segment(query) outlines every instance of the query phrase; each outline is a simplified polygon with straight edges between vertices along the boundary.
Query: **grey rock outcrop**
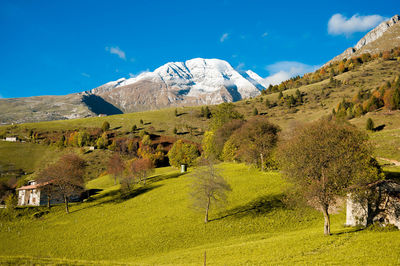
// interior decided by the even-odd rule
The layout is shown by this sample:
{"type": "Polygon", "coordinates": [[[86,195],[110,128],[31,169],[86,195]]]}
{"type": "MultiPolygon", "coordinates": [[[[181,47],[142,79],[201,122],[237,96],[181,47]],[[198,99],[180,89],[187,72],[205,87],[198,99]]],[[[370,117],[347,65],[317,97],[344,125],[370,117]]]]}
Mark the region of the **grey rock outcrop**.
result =
{"type": "Polygon", "coordinates": [[[351,58],[353,56],[359,55],[363,53],[378,53],[395,47],[400,45],[400,40],[399,36],[400,30],[400,15],[396,15],[388,20],[383,22],[369,32],[361,39],[357,43],[354,47],[347,48],[343,53],[335,57],[324,65],[328,65],[333,62],[351,58]]]}

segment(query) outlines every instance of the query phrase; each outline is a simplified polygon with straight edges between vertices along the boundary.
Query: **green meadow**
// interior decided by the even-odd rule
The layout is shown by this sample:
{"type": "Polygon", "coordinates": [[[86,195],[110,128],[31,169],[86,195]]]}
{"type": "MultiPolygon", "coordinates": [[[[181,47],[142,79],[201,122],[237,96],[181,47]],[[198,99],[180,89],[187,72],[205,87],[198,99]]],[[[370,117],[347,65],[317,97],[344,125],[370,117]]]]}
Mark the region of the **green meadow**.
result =
{"type": "Polygon", "coordinates": [[[193,171],[182,175],[172,167],[158,168],[145,186],[139,186],[129,195],[121,195],[118,185],[114,186],[113,180],[109,176],[104,175],[87,183],[87,188],[100,191],[88,201],[72,205],[70,214],[65,214],[62,206],[54,206],[49,213],[37,218],[32,217],[34,212],[45,211],[44,207],[39,209],[29,208],[17,210],[21,216],[13,220],[2,219],[0,225],[0,263],[5,264],[72,264],[79,265],[100,264],[203,265],[205,252],[208,265],[222,264],[229,265],[302,264],[336,264],[359,265],[372,264],[391,265],[400,263],[400,231],[378,231],[345,227],[345,208],[340,209],[332,217],[332,236],[327,237],[323,235],[323,215],[309,208],[291,207],[286,205],[282,194],[287,186],[278,172],[263,172],[243,164],[223,163],[217,166],[232,187],[227,206],[221,209],[212,209],[209,223],[205,225],[203,221],[203,214],[193,209],[188,195],[193,171]]]}

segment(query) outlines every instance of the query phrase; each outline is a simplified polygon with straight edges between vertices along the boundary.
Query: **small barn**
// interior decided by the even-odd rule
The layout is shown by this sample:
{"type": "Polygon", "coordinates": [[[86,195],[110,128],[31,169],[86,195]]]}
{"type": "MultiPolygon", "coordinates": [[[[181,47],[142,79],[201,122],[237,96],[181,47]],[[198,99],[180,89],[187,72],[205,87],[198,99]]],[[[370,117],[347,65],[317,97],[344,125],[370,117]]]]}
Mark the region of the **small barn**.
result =
{"type": "Polygon", "coordinates": [[[400,229],[400,183],[393,180],[382,180],[369,185],[374,194],[372,202],[363,201],[362,203],[354,201],[350,195],[348,195],[346,205],[346,225],[351,226],[359,226],[357,225],[366,226],[370,222],[378,222],[384,225],[387,224],[391,224],[400,229]]]}

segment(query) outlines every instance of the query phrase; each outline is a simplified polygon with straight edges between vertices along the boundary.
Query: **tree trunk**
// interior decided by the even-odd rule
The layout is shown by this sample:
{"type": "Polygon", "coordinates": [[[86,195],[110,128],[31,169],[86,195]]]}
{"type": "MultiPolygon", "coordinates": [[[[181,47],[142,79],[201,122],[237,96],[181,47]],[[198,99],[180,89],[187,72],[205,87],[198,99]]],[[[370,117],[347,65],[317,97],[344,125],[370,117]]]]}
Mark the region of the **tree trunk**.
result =
{"type": "Polygon", "coordinates": [[[263,154],[262,153],[260,154],[261,160],[261,171],[264,172],[264,165],[263,154]]]}
{"type": "Polygon", "coordinates": [[[118,176],[114,175],[114,185],[118,184],[117,183],[117,177],[118,176]]]}
{"type": "Polygon", "coordinates": [[[47,196],[47,206],[50,210],[51,206],[51,202],[50,204],[51,199],[50,196],[47,196]]]}
{"type": "Polygon", "coordinates": [[[205,217],[205,222],[206,224],[209,220],[208,219],[208,215],[209,211],[210,203],[211,198],[209,196],[208,199],[206,210],[205,217]]]}
{"type": "Polygon", "coordinates": [[[69,213],[68,198],[67,196],[64,196],[64,200],[65,204],[66,213],[69,213]]]}
{"type": "Polygon", "coordinates": [[[207,262],[206,264],[206,251],[204,251],[204,264],[202,265],[206,266],[207,262]]]}
{"type": "Polygon", "coordinates": [[[328,210],[328,206],[324,206],[323,208],[324,222],[324,234],[326,235],[330,235],[330,218],[328,210]]]}

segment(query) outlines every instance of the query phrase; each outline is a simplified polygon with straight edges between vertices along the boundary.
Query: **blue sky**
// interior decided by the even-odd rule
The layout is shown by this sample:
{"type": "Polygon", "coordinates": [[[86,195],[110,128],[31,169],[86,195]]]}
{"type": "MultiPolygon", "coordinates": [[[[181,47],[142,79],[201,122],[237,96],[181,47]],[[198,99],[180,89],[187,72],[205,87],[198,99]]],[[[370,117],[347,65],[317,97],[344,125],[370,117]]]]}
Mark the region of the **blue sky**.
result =
{"type": "Polygon", "coordinates": [[[387,1],[380,3],[373,1],[259,1],[252,0],[242,1],[227,0],[223,1],[117,1],[46,1],[0,0],[0,97],[4,98],[43,95],[61,95],[90,89],[112,80],[152,70],[170,61],[182,61],[197,57],[225,59],[236,69],[251,69],[263,77],[275,78],[310,71],[356,43],[365,33],[381,21],[400,12],[398,1],[387,1]]]}

